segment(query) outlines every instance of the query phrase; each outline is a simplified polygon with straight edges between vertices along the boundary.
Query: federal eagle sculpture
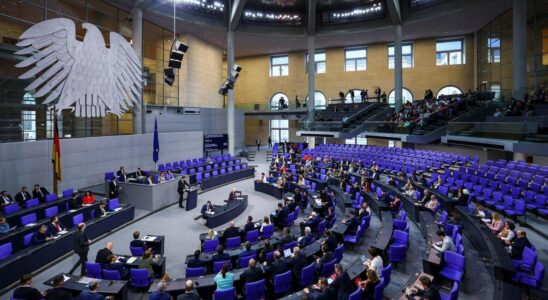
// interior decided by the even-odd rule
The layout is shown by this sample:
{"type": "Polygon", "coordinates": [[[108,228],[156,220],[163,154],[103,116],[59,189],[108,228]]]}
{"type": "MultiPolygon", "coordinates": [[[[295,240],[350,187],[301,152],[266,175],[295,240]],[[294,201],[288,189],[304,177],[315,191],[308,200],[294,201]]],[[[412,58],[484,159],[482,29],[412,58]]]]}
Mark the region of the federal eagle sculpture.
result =
{"type": "Polygon", "coordinates": [[[42,103],[50,106],[54,105],[55,111],[59,114],[64,110],[74,111],[76,116],[103,117],[108,113],[120,116],[130,108],[140,103],[140,98],[142,86],[142,64],[140,59],[127,41],[119,33],[109,32],[110,48],[107,48],[101,31],[93,24],[85,23],[81,26],[87,31],[83,41],[76,40],[75,25],[72,20],[64,18],[56,18],[37,23],[24,32],[20,37],[17,46],[24,48],[15,54],[29,56],[15,66],[19,68],[35,65],[18,78],[23,79],[35,78],[33,82],[24,89],[28,92],[32,92],[35,98],[47,96],[42,103]]]}

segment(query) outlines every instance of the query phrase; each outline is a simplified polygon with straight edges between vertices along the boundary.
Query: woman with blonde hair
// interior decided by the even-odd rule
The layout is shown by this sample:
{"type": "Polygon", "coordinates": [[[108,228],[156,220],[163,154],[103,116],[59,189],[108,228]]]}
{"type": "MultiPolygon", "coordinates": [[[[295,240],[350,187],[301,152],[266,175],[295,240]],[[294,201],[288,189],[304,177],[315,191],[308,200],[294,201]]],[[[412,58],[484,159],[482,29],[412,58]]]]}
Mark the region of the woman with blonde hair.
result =
{"type": "Polygon", "coordinates": [[[370,268],[366,271],[367,279],[364,281],[359,282],[359,286],[361,289],[362,293],[362,299],[373,299],[374,295],[374,291],[377,284],[379,284],[380,280],[378,276],[374,270],[370,268]]]}
{"type": "Polygon", "coordinates": [[[502,221],[502,216],[498,213],[497,212],[493,212],[492,215],[492,219],[490,224],[487,224],[487,225],[491,230],[494,234],[498,234],[501,232],[505,225],[503,219],[502,221]]]}

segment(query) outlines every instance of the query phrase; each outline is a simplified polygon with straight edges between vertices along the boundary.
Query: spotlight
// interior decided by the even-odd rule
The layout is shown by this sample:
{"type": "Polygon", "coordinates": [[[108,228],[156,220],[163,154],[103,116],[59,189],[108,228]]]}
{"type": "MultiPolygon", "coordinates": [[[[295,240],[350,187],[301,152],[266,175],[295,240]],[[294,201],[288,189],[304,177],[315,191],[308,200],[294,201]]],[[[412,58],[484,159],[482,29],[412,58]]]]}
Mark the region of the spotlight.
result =
{"type": "Polygon", "coordinates": [[[174,82],[175,78],[175,73],[176,73],[175,69],[170,67],[171,68],[165,68],[164,71],[164,82],[170,86],[172,86],[174,82]]]}
{"type": "Polygon", "coordinates": [[[169,67],[171,68],[180,69],[183,58],[188,49],[188,46],[181,42],[175,39],[173,42],[171,49],[169,63],[169,67]]]}

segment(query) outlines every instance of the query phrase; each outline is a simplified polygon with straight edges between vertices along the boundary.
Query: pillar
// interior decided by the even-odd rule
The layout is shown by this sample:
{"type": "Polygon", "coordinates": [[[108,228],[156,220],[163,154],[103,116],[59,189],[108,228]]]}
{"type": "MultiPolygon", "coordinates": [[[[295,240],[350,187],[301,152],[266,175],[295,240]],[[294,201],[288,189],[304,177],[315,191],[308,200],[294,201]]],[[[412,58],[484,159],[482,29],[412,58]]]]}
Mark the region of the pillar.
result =
{"type": "Polygon", "coordinates": [[[513,160],[515,161],[522,160],[526,162],[527,162],[528,155],[524,153],[517,152],[513,152],[513,160]]]}
{"type": "MultiPolygon", "coordinates": [[[[227,123],[228,145],[228,150],[231,155],[235,155],[235,136],[234,119],[235,115],[234,108],[234,92],[233,88],[228,90],[227,113],[227,123]]],[[[229,30],[227,34],[227,77],[229,77],[234,64],[234,31],[229,30]]]]}
{"type": "Polygon", "coordinates": [[[308,118],[309,122],[313,120],[313,115],[315,107],[315,56],[315,35],[308,35],[307,38],[308,62],[307,65],[308,87],[308,98],[307,102],[308,118]]]}
{"type": "MultiPolygon", "coordinates": [[[[142,64],[142,52],[143,40],[142,27],[143,23],[142,14],[142,9],[139,7],[135,7],[132,11],[132,30],[133,34],[132,39],[133,43],[133,47],[142,64]]],[[[133,110],[133,130],[134,134],[145,134],[145,128],[144,123],[146,110],[144,108],[143,91],[142,87],[139,92],[138,99],[139,104],[136,104],[133,110]]]]}
{"type": "Polygon", "coordinates": [[[306,137],[306,138],[308,145],[308,149],[314,149],[315,147],[315,137],[306,137]]]}
{"type": "Polygon", "coordinates": [[[523,0],[513,0],[513,42],[512,49],[513,55],[512,59],[513,69],[513,77],[512,96],[520,100],[527,91],[527,1],[523,0]]]}
{"type": "Polygon", "coordinates": [[[395,25],[395,30],[394,53],[394,75],[395,103],[395,107],[398,111],[402,104],[402,90],[403,86],[402,81],[402,25],[395,25]]]}

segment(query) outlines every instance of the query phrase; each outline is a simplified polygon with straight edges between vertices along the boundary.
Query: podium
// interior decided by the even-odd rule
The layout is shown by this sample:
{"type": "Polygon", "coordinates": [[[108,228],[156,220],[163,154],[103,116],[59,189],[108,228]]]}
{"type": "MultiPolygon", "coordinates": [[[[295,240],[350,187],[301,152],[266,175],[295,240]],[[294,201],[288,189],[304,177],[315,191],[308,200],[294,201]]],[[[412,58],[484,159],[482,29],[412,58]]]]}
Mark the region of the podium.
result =
{"type": "Polygon", "coordinates": [[[187,196],[186,211],[189,211],[197,207],[197,192],[198,188],[196,187],[195,187],[188,190],[187,196]]]}

